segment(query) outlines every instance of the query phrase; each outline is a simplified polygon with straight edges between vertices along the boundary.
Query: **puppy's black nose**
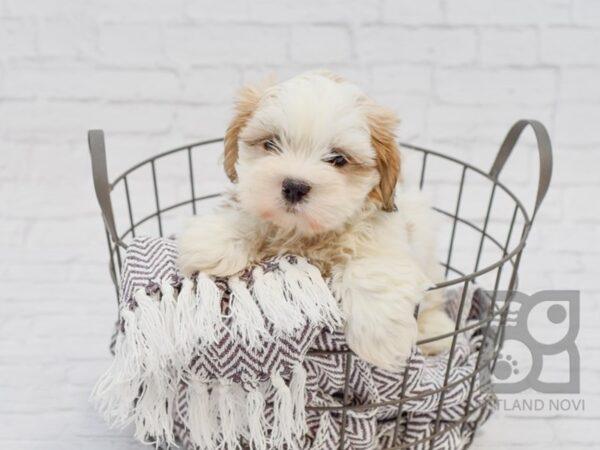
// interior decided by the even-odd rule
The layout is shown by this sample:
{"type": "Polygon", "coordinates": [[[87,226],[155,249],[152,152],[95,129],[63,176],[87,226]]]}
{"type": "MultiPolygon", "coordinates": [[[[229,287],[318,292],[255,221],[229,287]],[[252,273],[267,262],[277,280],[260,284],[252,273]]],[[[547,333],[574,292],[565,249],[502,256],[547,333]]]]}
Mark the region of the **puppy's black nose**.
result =
{"type": "Polygon", "coordinates": [[[300,202],[306,195],[311,190],[311,186],[304,181],[287,178],[282,182],[282,194],[286,201],[292,204],[300,202]]]}

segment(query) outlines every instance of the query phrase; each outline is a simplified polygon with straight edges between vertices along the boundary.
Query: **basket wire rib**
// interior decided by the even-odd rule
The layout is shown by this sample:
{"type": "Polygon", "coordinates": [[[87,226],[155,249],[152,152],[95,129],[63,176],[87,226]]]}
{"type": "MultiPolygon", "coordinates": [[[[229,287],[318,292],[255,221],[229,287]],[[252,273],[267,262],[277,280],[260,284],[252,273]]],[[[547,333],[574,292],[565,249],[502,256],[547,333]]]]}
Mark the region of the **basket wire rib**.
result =
{"type": "MultiPolygon", "coordinates": [[[[475,431],[483,418],[483,404],[475,407],[471,404],[479,374],[484,370],[492,373],[502,346],[509,307],[518,285],[518,270],[523,250],[534,219],[549,187],[552,171],[552,151],[549,137],[544,125],[534,120],[520,120],[512,126],[501,145],[490,171],[486,172],[470,164],[440,153],[409,144],[401,144],[403,148],[421,155],[419,187],[425,188],[429,165],[434,161],[442,161],[460,166],[457,197],[451,211],[438,207],[433,207],[441,216],[451,221],[448,248],[443,266],[447,280],[437,284],[433,289],[440,289],[451,286],[463,286],[457,317],[462,318],[466,300],[467,288],[479,278],[488,275],[493,276],[493,288],[490,292],[491,305],[485,317],[468,325],[462,325],[457,321],[453,332],[420,341],[421,344],[452,337],[443,384],[440,388],[406,396],[407,365],[398,399],[362,404],[352,404],[349,393],[350,369],[354,354],[349,350],[311,352],[315,355],[325,356],[344,355],[344,387],[341,405],[308,405],[307,410],[322,412],[328,411],[341,414],[340,450],[347,448],[346,429],[349,411],[365,411],[388,406],[397,408],[392,437],[392,445],[384,450],[398,450],[428,444],[427,448],[433,448],[437,440],[453,428],[460,427],[463,433],[468,425],[475,431]],[[521,134],[527,127],[532,128],[536,137],[539,155],[539,181],[533,209],[530,215],[517,196],[498,179],[521,134]],[[436,409],[433,433],[411,444],[401,444],[401,426],[406,402],[440,393],[440,399],[436,409]],[[478,328],[483,336],[482,342],[491,345],[491,351],[478,350],[475,367],[471,373],[450,383],[449,379],[454,363],[457,338],[461,334],[478,328]],[[481,227],[463,215],[461,211],[468,174],[475,174],[492,184],[481,227]],[[454,385],[469,382],[468,398],[466,409],[461,419],[449,425],[443,425],[441,420],[445,395],[454,385]],[[479,234],[474,266],[469,270],[455,264],[456,238],[459,226],[479,234]],[[513,202],[508,227],[505,236],[495,236],[490,230],[491,216],[498,191],[513,202]],[[493,262],[482,268],[482,257],[487,243],[501,255],[493,262]],[[520,225],[521,231],[518,241],[511,246],[514,232],[520,225]],[[508,284],[503,285],[503,273],[509,271],[508,284]],[[497,297],[501,289],[507,295],[501,300],[497,297]]],[[[95,190],[104,222],[109,253],[109,270],[118,298],[123,249],[127,249],[127,241],[135,237],[141,226],[154,220],[160,237],[164,235],[163,215],[172,211],[198,213],[197,203],[219,197],[219,193],[198,195],[194,165],[194,156],[209,145],[222,142],[222,138],[203,141],[160,153],[133,166],[109,183],[104,136],[102,130],[92,130],[88,134],[95,190]],[[174,154],[184,154],[187,165],[187,176],[189,184],[189,197],[168,205],[161,203],[157,169],[158,162],[174,154]],[[130,175],[150,166],[154,211],[139,220],[135,220],[130,184],[130,175]],[[120,230],[116,224],[111,195],[117,186],[122,186],[126,203],[125,226],[120,230]]],[[[479,388],[491,388],[490,382],[479,388]]]]}

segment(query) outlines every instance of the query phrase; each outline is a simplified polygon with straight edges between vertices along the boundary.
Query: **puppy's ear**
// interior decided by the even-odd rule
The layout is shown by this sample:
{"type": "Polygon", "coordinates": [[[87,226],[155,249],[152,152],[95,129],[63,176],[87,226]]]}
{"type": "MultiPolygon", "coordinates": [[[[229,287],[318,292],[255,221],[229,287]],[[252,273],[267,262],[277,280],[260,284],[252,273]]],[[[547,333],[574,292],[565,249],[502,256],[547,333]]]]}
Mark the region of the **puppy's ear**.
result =
{"type": "Polygon", "coordinates": [[[394,197],[396,185],[400,179],[401,163],[399,149],[396,140],[395,130],[399,122],[397,115],[392,111],[369,101],[367,108],[367,120],[371,136],[371,142],[376,154],[376,164],[380,177],[380,181],[370,194],[370,198],[384,211],[395,211],[394,197]]]}
{"type": "Polygon", "coordinates": [[[237,180],[237,173],[235,167],[238,157],[238,143],[239,135],[256,109],[262,96],[266,89],[275,83],[274,77],[256,85],[247,85],[241,88],[238,94],[235,107],[235,115],[226,132],[224,140],[224,169],[229,179],[234,182],[237,180]]]}

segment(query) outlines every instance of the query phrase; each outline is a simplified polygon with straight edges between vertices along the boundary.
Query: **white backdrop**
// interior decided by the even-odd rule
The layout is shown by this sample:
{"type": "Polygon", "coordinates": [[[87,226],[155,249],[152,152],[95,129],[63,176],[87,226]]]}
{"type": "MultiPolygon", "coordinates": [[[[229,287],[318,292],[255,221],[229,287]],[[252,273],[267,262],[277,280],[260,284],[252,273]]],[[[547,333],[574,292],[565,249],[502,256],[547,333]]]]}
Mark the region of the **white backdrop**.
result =
{"type": "MultiPolygon", "coordinates": [[[[396,109],[402,118],[401,140],[430,146],[487,169],[508,126],[520,117],[538,118],[548,126],[555,146],[555,176],[545,204],[532,233],[521,270],[521,289],[529,293],[544,289],[581,289],[583,322],[578,341],[582,364],[582,387],[585,411],[504,411],[484,428],[474,448],[596,448],[600,440],[600,334],[595,324],[599,315],[600,217],[600,151],[600,2],[593,0],[431,0],[425,1],[395,0],[263,0],[203,1],[181,0],[0,0],[0,448],[5,449],[139,449],[127,432],[109,431],[86,402],[91,386],[108,361],[107,341],[115,314],[113,292],[107,270],[104,237],[92,187],[85,135],[88,128],[104,128],[108,137],[109,170],[113,177],[131,164],[158,151],[201,138],[221,136],[231,113],[231,100],[238,86],[275,72],[281,79],[309,68],[327,67],[352,79],[381,102],[396,109]]],[[[504,180],[527,198],[532,198],[538,164],[531,145],[524,145],[507,168],[504,180]]],[[[565,369],[560,363],[550,369],[559,376],[565,369]]]]}

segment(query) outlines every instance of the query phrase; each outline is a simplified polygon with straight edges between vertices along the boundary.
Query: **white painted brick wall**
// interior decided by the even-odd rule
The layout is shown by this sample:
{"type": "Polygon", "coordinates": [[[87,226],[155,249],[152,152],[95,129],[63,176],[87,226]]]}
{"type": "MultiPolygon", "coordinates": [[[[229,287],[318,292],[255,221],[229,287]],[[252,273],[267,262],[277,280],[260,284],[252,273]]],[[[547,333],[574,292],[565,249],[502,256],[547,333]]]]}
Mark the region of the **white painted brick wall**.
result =
{"type": "MultiPolygon", "coordinates": [[[[600,262],[600,179],[597,169],[600,165],[600,2],[595,0],[349,0],[235,0],[227,2],[215,0],[0,0],[0,355],[0,447],[4,449],[139,449],[127,432],[109,432],[86,401],[91,386],[108,361],[106,345],[115,311],[113,293],[107,271],[104,237],[92,186],[85,133],[88,128],[105,128],[108,138],[109,168],[112,175],[159,150],[202,138],[221,135],[231,113],[231,99],[239,85],[277,72],[283,78],[313,67],[329,67],[356,81],[380,101],[396,109],[402,117],[401,139],[434,147],[486,168],[510,123],[521,117],[539,118],[548,126],[555,144],[555,175],[551,191],[533,232],[521,270],[521,288],[529,293],[544,289],[582,289],[582,328],[578,342],[582,357],[582,392],[587,411],[555,414],[544,411],[521,413],[506,411],[484,428],[474,448],[597,448],[599,444],[600,356],[596,326],[600,303],[597,275],[600,262]]],[[[520,194],[532,198],[537,160],[528,138],[503,177],[520,194]]],[[[437,197],[453,199],[453,179],[443,170],[435,174],[437,197]]],[[[204,166],[203,172],[217,183],[223,175],[204,166]]],[[[476,193],[469,208],[470,215],[484,196],[476,193]]],[[[175,192],[182,187],[172,181],[167,190],[175,192]]],[[[565,371],[559,363],[551,367],[559,374],[565,371]]]]}

